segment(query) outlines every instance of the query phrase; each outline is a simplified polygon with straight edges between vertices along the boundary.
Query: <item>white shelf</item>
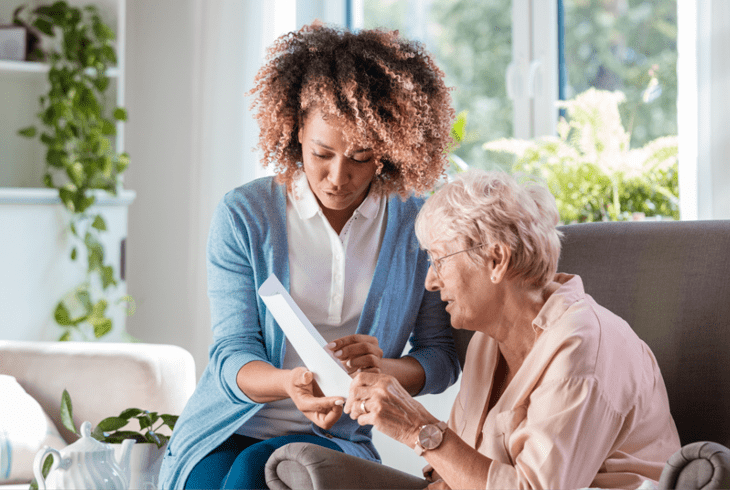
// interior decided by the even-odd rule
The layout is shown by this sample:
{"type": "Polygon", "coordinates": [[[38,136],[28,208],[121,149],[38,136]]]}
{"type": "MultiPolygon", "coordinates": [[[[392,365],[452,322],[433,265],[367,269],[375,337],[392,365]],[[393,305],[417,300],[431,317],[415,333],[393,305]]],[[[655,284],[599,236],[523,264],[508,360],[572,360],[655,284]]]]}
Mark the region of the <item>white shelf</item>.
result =
{"type": "MultiPolygon", "coordinates": [[[[22,61],[0,60],[0,72],[24,74],[44,74],[48,72],[50,67],[47,63],[22,61]]],[[[118,77],[119,71],[115,66],[107,70],[107,76],[114,78],[118,77]]]]}
{"type": "MultiPolygon", "coordinates": [[[[57,189],[45,188],[0,187],[0,204],[61,204],[57,189]]],[[[135,191],[126,189],[118,192],[116,196],[110,194],[102,190],[94,190],[93,193],[96,198],[96,205],[122,205],[127,206],[133,202],[136,196],[135,191]]]]}

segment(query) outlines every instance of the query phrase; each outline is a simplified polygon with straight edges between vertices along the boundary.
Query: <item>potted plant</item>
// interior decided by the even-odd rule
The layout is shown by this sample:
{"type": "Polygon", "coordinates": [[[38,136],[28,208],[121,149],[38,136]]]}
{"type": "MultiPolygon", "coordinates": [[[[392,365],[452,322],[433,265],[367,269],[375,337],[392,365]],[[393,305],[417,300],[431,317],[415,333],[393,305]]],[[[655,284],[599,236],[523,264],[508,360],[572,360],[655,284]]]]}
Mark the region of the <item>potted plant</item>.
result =
{"type": "MultiPolygon", "coordinates": [[[[92,431],[91,436],[100,441],[114,445],[116,459],[121,460],[121,442],[127,439],[134,439],[136,442],[132,449],[130,460],[131,473],[130,477],[129,488],[156,488],[161,463],[170,436],[159,432],[162,429],[172,431],[178,418],[176,415],[162,414],[136,408],[130,408],[122,411],[118,416],[108,417],[100,421],[92,431]],[[126,427],[135,421],[140,430],[126,427]]],[[[65,389],[62,394],[60,409],[60,417],[63,424],[68,430],[79,436],[81,435],[73,420],[73,406],[69,393],[65,389]]],[[[44,477],[49,473],[53,459],[49,457],[44,461],[42,472],[44,477]]],[[[34,479],[30,489],[37,489],[37,484],[34,479]]]]}
{"type": "Polygon", "coordinates": [[[483,144],[485,150],[511,156],[512,170],[536,175],[545,180],[556,199],[561,218],[565,223],[607,220],[630,220],[640,216],[658,216],[673,219],[679,219],[678,198],[678,141],[676,136],[661,137],[637,149],[630,149],[630,133],[625,130],[620,117],[619,106],[625,100],[624,93],[590,89],[571,100],[559,103],[568,113],[558,122],[558,136],[549,136],[533,140],[501,139],[483,144]]]}
{"type": "Polygon", "coordinates": [[[48,74],[49,88],[47,94],[41,96],[39,117],[41,129],[31,126],[19,130],[20,135],[30,138],[38,137],[46,149],[44,185],[58,190],[59,197],[68,213],[70,233],[75,243],[69,256],[74,261],[85,257],[85,279],[80,285],[58,302],[53,315],[56,322],[63,330],[60,340],[100,338],[112,331],[112,321],[107,311],[112,302],[130,301],[129,297],[112,300],[111,293],[119,278],[112,265],[106,263],[104,249],[99,237],[107,228],[103,215],[93,211],[97,193],[101,191],[114,195],[121,189],[121,176],[129,164],[129,155],[115,151],[111,139],[116,133],[116,122],[127,120],[126,112],[122,107],[110,108],[105,96],[110,84],[108,70],[118,62],[113,44],[114,33],[102,20],[96,7],[92,5],[81,8],[74,7],[62,0],[49,5],[42,5],[27,12],[25,18],[16,10],[15,21],[30,26],[44,36],[44,41],[56,41],[53,48],[44,49],[44,57],[50,65],[48,74]]]}

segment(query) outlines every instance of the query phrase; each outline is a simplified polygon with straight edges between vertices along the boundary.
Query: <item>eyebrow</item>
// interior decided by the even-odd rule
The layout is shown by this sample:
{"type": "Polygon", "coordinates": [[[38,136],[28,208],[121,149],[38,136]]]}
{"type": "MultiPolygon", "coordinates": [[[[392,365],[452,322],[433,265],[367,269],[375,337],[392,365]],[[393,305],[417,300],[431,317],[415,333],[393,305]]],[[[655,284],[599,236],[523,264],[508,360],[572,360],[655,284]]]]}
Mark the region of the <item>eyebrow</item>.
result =
{"type": "MultiPolygon", "coordinates": [[[[333,148],[327,145],[321,141],[317,139],[312,139],[311,142],[328,150],[335,151],[333,148]]],[[[366,148],[362,149],[359,149],[352,152],[352,155],[372,151],[372,149],[366,148]]]]}

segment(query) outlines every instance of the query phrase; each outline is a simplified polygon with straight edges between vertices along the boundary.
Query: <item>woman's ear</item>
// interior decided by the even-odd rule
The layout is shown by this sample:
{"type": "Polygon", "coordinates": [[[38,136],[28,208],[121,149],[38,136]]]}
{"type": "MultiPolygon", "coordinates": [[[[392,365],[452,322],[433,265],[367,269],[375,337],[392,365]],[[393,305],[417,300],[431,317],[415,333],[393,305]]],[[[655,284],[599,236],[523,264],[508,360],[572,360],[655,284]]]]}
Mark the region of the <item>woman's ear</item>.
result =
{"type": "Polygon", "coordinates": [[[502,243],[496,243],[490,247],[490,252],[491,256],[490,260],[491,272],[491,279],[493,283],[498,283],[507,276],[507,269],[511,256],[511,249],[502,243]]]}

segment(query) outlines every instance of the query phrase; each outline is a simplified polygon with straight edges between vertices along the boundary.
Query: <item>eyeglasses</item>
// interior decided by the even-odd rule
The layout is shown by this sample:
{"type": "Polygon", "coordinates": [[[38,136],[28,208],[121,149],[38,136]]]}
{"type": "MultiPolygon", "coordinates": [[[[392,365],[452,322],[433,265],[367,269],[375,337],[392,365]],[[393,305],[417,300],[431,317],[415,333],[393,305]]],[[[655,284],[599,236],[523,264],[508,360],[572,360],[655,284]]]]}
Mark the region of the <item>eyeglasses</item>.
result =
{"type": "Polygon", "coordinates": [[[481,244],[476,246],[445,255],[434,259],[429,250],[428,254],[428,258],[430,266],[433,267],[436,276],[440,278],[440,272],[441,262],[445,259],[461,253],[470,251],[482,247],[487,244],[481,244]]]}

